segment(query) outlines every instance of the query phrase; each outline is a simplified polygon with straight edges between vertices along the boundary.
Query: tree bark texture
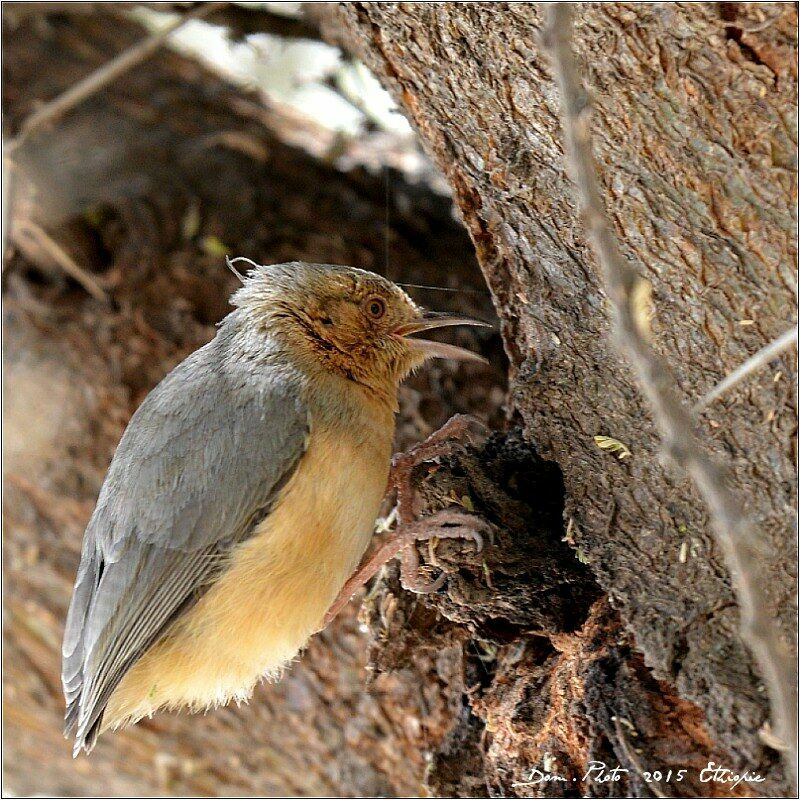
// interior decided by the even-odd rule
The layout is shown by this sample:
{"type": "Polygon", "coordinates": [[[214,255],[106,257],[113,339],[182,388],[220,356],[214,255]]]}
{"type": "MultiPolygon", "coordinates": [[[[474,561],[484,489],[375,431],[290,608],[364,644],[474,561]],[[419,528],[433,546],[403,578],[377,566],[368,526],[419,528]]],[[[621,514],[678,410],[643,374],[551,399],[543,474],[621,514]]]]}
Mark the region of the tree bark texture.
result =
{"type": "MultiPolygon", "coordinates": [[[[609,346],[607,310],[595,261],[584,237],[563,155],[557,88],[541,42],[543,16],[536,4],[346,4],[324,9],[322,23],[328,37],[358,54],[399,101],[451,186],[495,300],[511,365],[510,399],[528,441],[563,470],[569,539],[598,581],[654,681],[666,682],[683,701],[702,710],[707,738],[725,754],[726,765],[770,772],[770,792],[781,792],[780,766],[759,735],[768,713],[762,686],[737,633],[738,614],[729,579],[708,527],[706,511],[692,486],[661,461],[656,433],[627,368],[609,346]],[[611,436],[633,453],[622,461],[595,445],[594,436],[611,436]]],[[[594,102],[594,140],[609,211],[627,257],[654,287],[654,341],[673,366],[689,404],[796,320],[796,7],[783,4],[612,4],[580,4],[576,16],[576,46],[594,102]]],[[[732,466],[736,486],[763,535],[762,552],[772,605],[790,647],[796,648],[796,413],[794,356],[789,353],[711,406],[699,420],[718,456],[732,466]]],[[[610,735],[617,760],[631,763],[618,736],[610,735]]],[[[568,761],[581,765],[591,753],[585,748],[569,751],[568,761]]],[[[547,751],[538,745],[526,756],[540,768],[547,751]]],[[[496,745],[480,738],[484,755],[496,745]]]]}

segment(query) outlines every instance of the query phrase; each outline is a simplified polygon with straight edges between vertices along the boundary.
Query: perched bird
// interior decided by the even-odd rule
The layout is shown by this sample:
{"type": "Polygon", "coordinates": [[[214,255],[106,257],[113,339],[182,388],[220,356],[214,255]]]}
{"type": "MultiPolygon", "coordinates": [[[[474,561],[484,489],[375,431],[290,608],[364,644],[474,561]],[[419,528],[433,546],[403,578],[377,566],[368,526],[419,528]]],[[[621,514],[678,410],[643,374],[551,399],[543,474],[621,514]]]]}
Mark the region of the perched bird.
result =
{"type": "Polygon", "coordinates": [[[67,703],[66,732],[75,731],[75,752],[91,750],[100,731],[129,724],[162,708],[203,708],[248,697],[259,678],[277,676],[318,628],[368,546],[388,480],[399,382],[431,356],[480,360],[480,356],[452,345],[409,337],[415,333],[443,325],[483,323],[463,317],[423,312],[397,285],[377,275],[354,268],[296,263],[252,268],[230,300],[235,308],[220,324],[216,337],[169,373],[135,412],[116,450],[85,535],[63,643],[63,685],[67,703]]]}

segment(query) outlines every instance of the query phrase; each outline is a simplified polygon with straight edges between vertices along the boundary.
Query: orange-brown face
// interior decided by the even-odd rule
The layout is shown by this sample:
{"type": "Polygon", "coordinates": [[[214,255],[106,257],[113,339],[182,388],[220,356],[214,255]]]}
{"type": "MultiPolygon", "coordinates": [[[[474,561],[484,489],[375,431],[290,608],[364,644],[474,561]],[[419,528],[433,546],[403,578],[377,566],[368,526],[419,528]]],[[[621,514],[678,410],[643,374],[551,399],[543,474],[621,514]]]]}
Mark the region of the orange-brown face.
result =
{"type": "Polygon", "coordinates": [[[314,281],[306,303],[295,308],[296,317],[309,345],[324,364],[366,384],[389,382],[396,385],[412,370],[424,362],[425,355],[416,349],[397,331],[422,318],[423,313],[399,287],[378,276],[353,270],[342,272],[337,271],[314,281]]]}
{"type": "Polygon", "coordinates": [[[409,373],[431,357],[483,360],[480,356],[458,347],[411,337],[415,333],[442,326],[460,324],[486,325],[479,321],[453,315],[423,312],[400,287],[381,276],[349,267],[304,264],[298,263],[261,268],[248,279],[239,294],[242,303],[262,306],[285,336],[293,342],[302,358],[311,360],[323,368],[385,393],[395,388],[409,373]]]}

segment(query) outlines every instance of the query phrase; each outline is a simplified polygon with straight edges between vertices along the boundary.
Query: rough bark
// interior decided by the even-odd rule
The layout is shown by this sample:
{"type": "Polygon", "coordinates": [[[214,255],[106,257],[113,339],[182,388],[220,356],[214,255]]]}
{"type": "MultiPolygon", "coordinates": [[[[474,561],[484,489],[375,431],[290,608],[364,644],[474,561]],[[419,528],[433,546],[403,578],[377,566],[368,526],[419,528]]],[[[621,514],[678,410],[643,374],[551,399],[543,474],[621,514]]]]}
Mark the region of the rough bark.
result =
{"type": "MultiPolygon", "coordinates": [[[[737,633],[737,608],[696,491],[661,461],[656,433],[627,369],[609,347],[606,304],[564,167],[556,86],[540,40],[542,16],[535,4],[365,4],[326,9],[322,23],[329,37],[357,53],[395,95],[449,181],[494,296],[512,369],[511,398],[528,440],[563,471],[571,538],[612,603],[653,677],[702,710],[710,741],[725,753],[726,765],[770,772],[770,792],[781,792],[780,767],[758,736],[768,712],[759,679],[737,633]],[[633,454],[622,462],[594,444],[596,435],[614,436],[633,454]]],[[[614,4],[582,4],[576,19],[576,44],[595,103],[594,138],[608,205],[626,256],[654,287],[654,335],[658,348],[674,366],[688,404],[696,400],[723,376],[794,322],[796,298],[796,7],[777,4],[614,4]]],[[[796,624],[795,455],[796,414],[794,358],[789,354],[709,408],[700,419],[720,458],[731,464],[737,489],[763,532],[763,561],[772,607],[792,648],[796,624]]],[[[541,766],[546,752],[539,742],[526,756],[532,766],[541,766]]],[[[569,757],[583,764],[591,753],[585,748],[569,757]]],[[[623,743],[616,736],[615,756],[623,761],[623,743]]]]}

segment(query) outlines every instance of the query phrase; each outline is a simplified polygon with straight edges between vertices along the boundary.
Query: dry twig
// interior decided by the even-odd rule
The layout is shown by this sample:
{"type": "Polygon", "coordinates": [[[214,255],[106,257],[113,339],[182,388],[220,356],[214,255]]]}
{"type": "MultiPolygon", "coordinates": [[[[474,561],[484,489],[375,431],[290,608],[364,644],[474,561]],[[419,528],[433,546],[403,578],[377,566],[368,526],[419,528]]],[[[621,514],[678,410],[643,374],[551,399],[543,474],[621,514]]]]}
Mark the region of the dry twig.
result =
{"type": "Polygon", "coordinates": [[[587,230],[604,273],[606,290],[615,313],[615,335],[619,349],[634,365],[642,389],[648,398],[666,451],[693,479],[710,510],[718,542],[724,552],[737,594],[740,609],[742,637],[755,656],[768,689],[776,734],[787,746],[785,761],[791,781],[796,786],[797,734],[797,695],[794,662],[770,614],[758,568],[757,534],[729,487],[724,470],[712,460],[695,434],[691,414],[682,406],[670,368],[650,346],[648,324],[640,311],[643,282],[623,257],[605,210],[597,179],[591,146],[589,99],[582,85],[572,49],[572,12],[570,3],[548,4],[546,42],[550,51],[562,98],[562,111],[569,165],[576,184],[587,230]]]}
{"type": "Polygon", "coordinates": [[[102,302],[106,301],[107,297],[104,289],[93,276],[77,264],[70,254],[57,242],[39,226],[30,221],[26,221],[13,232],[15,238],[28,237],[46,253],[47,253],[62,270],[76,281],[93,297],[102,302]]]}
{"type": "Polygon", "coordinates": [[[200,19],[227,6],[226,2],[203,3],[162,30],[130,47],[27,117],[22,124],[18,135],[8,146],[9,153],[20,146],[34,130],[62,115],[156,52],[175,31],[191,20],[200,19]]]}
{"type": "MultiPolygon", "coordinates": [[[[627,736],[620,722],[619,718],[612,717],[614,723],[618,741],[624,754],[632,766],[643,781],[645,771],[635,750],[628,740],[627,736]]],[[[648,781],[648,788],[656,798],[668,798],[671,796],[664,793],[661,789],[658,781],[648,781]]]]}
{"type": "Polygon", "coordinates": [[[758,351],[716,385],[713,389],[698,401],[694,407],[695,414],[700,412],[725,392],[743,380],[752,373],[760,369],[794,344],[798,338],[798,327],[793,327],[758,351]]]}

